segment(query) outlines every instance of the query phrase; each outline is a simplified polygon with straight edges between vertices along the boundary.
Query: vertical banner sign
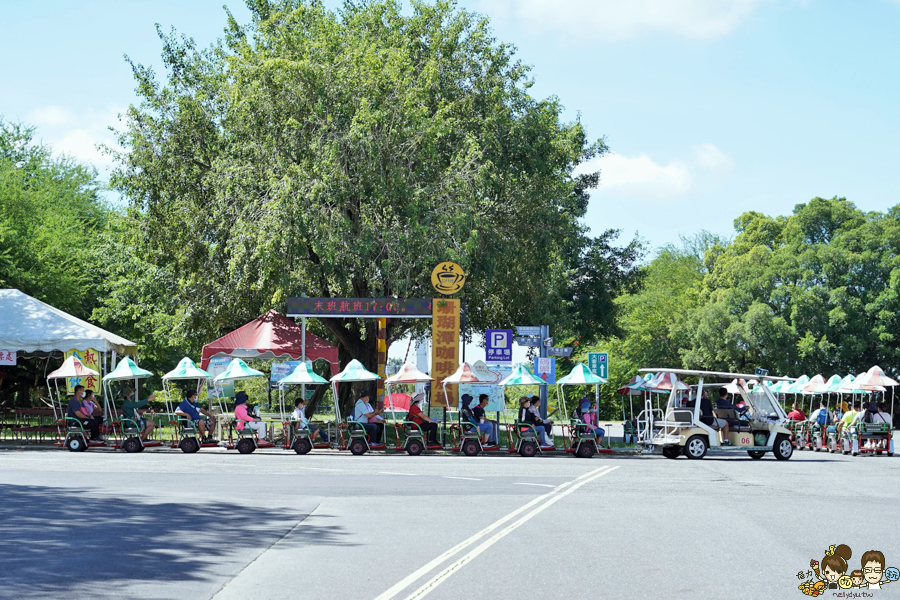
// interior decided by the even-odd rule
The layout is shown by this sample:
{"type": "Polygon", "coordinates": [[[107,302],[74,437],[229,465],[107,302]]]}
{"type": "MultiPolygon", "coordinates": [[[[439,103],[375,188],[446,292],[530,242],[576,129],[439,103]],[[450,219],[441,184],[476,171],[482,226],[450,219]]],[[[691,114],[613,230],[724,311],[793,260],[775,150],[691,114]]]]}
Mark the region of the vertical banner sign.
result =
{"type": "Polygon", "coordinates": [[[605,352],[592,352],[588,354],[588,368],[593,374],[605,380],[609,380],[609,355],[605,352]]]}
{"type": "MultiPolygon", "coordinates": [[[[70,350],[65,353],[65,359],[75,355],[83,365],[100,373],[99,352],[93,349],[88,349],[84,351],[80,350],[70,350]]],[[[80,377],[66,378],[67,394],[73,394],[75,385],[82,385],[87,389],[97,392],[101,389],[99,377],[90,375],[85,377],[80,377]]]]}
{"type": "Polygon", "coordinates": [[[386,333],[387,318],[377,318],[378,331],[377,336],[377,373],[380,378],[377,383],[376,399],[380,402],[384,402],[384,381],[387,356],[386,333]]]}
{"type": "MultiPolygon", "coordinates": [[[[447,405],[443,389],[443,379],[453,374],[459,366],[460,300],[454,299],[433,299],[432,355],[432,371],[431,376],[435,379],[432,389],[432,406],[442,407],[447,405]]],[[[458,405],[457,388],[456,384],[447,387],[447,396],[450,406],[458,405]]]]}

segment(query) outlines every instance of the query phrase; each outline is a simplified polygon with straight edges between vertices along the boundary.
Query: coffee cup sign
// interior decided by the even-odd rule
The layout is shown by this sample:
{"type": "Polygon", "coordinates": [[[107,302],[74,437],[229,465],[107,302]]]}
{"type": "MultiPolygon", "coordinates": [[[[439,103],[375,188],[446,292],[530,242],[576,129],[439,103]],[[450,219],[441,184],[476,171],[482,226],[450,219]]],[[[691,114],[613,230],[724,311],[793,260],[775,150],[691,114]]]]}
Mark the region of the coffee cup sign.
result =
{"type": "Polygon", "coordinates": [[[465,282],[466,276],[462,268],[458,264],[451,262],[442,262],[436,266],[432,273],[431,280],[434,288],[440,293],[446,295],[454,294],[462,290],[465,282]]]}

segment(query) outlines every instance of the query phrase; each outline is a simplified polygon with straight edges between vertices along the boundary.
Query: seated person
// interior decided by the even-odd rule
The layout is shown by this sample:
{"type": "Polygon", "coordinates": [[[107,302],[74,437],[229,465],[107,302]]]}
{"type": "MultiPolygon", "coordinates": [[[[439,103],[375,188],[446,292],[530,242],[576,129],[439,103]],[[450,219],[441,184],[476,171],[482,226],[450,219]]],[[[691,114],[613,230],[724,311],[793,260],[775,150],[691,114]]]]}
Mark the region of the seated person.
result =
{"type": "Polygon", "coordinates": [[[843,415],[841,419],[837,424],[837,433],[840,434],[852,424],[858,415],[861,408],[860,402],[857,401],[852,403],[847,411],[843,415]]]}
{"type": "Polygon", "coordinates": [[[143,407],[148,405],[150,401],[155,399],[155,395],[150,395],[147,399],[140,401],[133,400],[135,390],[131,388],[127,388],[124,395],[124,399],[122,407],[122,413],[124,418],[134,421],[141,431],[141,438],[146,441],[149,435],[153,432],[156,424],[152,419],[148,421],[142,417],[138,410],[143,407]]]}
{"type": "Polygon", "coordinates": [[[587,397],[583,397],[580,401],[576,412],[576,416],[591,428],[597,440],[597,444],[602,444],[602,440],[605,434],[605,430],[604,429],[594,425],[592,417],[596,417],[596,412],[591,407],[590,401],[587,397]]]}
{"type": "Polygon", "coordinates": [[[300,426],[308,428],[310,432],[310,438],[313,443],[318,436],[323,442],[328,443],[330,438],[321,427],[311,422],[306,418],[305,413],[306,400],[302,398],[298,398],[295,403],[295,408],[291,416],[292,420],[296,422],[300,426]]]}
{"type": "MultiPolygon", "coordinates": [[[[548,436],[545,423],[540,416],[539,407],[534,407],[535,397],[528,398],[523,396],[520,400],[520,406],[521,420],[526,423],[532,425],[539,437],[540,443],[544,447],[553,445],[548,436]]],[[[540,401],[539,397],[537,397],[538,406],[540,401]]]]}
{"type": "Polygon", "coordinates": [[[421,410],[420,403],[425,395],[423,391],[413,396],[407,416],[407,419],[417,424],[423,433],[427,433],[427,445],[432,446],[437,446],[442,444],[437,440],[438,422],[432,419],[421,410]]]}
{"type": "Polygon", "coordinates": [[[792,406],[792,410],[787,415],[787,420],[798,421],[806,421],[806,416],[795,402],[792,406]]]}
{"type": "Polygon", "coordinates": [[[263,440],[266,438],[267,427],[260,417],[249,414],[247,407],[248,395],[243,391],[236,393],[235,400],[235,408],[234,412],[236,427],[241,432],[246,426],[255,431],[258,439],[263,440]]]}
{"type": "Polygon", "coordinates": [[[102,408],[97,400],[93,390],[86,389],[82,401],[82,412],[90,416],[99,422],[102,426],[105,421],[102,408]]]}
{"type": "MultiPolygon", "coordinates": [[[[715,430],[722,432],[723,436],[722,445],[728,446],[731,442],[728,440],[729,430],[729,425],[726,419],[716,418],[713,413],[711,401],[705,393],[700,400],[700,421],[715,430]]],[[[720,398],[724,394],[727,398],[727,391],[723,386],[719,392],[720,398]]]]}
{"type": "Polygon", "coordinates": [[[214,416],[201,406],[197,400],[198,394],[196,390],[190,390],[185,393],[185,397],[175,410],[175,414],[180,417],[188,419],[193,422],[199,433],[203,443],[212,443],[216,442],[212,438],[214,427],[210,427],[210,419],[214,416]]]}
{"type": "Polygon", "coordinates": [[[370,402],[372,397],[370,391],[363,391],[355,404],[353,414],[353,420],[361,423],[365,430],[371,444],[379,444],[384,430],[384,425],[380,418],[385,410],[373,408],[370,402]]]}
{"type": "Polygon", "coordinates": [[[829,410],[828,410],[826,401],[822,400],[819,407],[809,415],[809,422],[820,425],[823,430],[832,422],[832,416],[829,410]]]}
{"type": "Polygon", "coordinates": [[[460,399],[459,416],[461,424],[467,430],[476,430],[481,434],[480,439],[484,440],[485,438],[482,428],[480,428],[472,410],[471,404],[474,399],[470,394],[461,394],[460,399]]]}
{"type": "Polygon", "coordinates": [[[480,394],[479,399],[479,404],[472,409],[474,418],[480,431],[487,432],[487,442],[482,442],[491,445],[497,445],[497,436],[498,430],[496,422],[487,419],[485,408],[489,402],[489,398],[488,394],[480,394]]]}
{"type": "Polygon", "coordinates": [[[67,417],[79,421],[83,427],[90,431],[90,441],[103,441],[99,433],[100,422],[95,419],[89,414],[85,414],[82,401],[85,391],[84,385],[75,385],[73,396],[69,401],[67,405],[67,417]]]}

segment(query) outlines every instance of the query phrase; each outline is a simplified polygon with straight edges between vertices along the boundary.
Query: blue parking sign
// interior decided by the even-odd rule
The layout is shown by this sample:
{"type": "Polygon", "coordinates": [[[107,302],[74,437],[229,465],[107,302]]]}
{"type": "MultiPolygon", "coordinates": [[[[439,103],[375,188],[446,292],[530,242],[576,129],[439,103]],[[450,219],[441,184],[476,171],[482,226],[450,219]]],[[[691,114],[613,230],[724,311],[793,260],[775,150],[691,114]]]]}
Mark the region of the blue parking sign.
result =
{"type": "Polygon", "coordinates": [[[512,352],[513,334],[512,330],[500,329],[488,329],[486,332],[486,362],[490,363],[505,362],[512,362],[512,352]]]}

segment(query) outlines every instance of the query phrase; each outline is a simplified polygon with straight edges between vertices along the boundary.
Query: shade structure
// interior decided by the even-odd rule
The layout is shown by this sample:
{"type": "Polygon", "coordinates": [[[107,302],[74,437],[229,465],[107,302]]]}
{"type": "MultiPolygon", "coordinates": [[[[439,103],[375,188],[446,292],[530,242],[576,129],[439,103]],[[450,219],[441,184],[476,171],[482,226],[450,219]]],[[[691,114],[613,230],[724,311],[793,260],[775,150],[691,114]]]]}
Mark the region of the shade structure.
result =
{"type": "Polygon", "coordinates": [[[175,369],[162,376],[163,381],[174,380],[188,380],[207,379],[211,377],[209,373],[197,367],[195,363],[188,357],[183,357],[179,362],[175,369]]]}
{"type": "Polygon", "coordinates": [[[389,410],[408,411],[411,403],[411,398],[408,394],[391,392],[385,395],[387,406],[389,410]]]}
{"type": "Polygon", "coordinates": [[[417,369],[417,368],[412,362],[406,362],[401,367],[397,373],[385,380],[386,384],[422,383],[434,381],[433,378],[417,369]]]}
{"type": "Polygon", "coordinates": [[[862,389],[867,390],[876,387],[890,387],[897,386],[898,382],[895,380],[886,376],[884,372],[879,366],[875,365],[866,372],[865,376],[865,380],[862,384],[862,389]]]}
{"type": "Polygon", "coordinates": [[[742,389],[746,389],[749,387],[748,382],[742,379],[735,378],[729,383],[722,386],[727,390],[729,394],[740,394],[742,389]]]}
{"type": "Polygon", "coordinates": [[[378,375],[367,371],[361,363],[354,358],[341,372],[331,378],[331,382],[343,382],[372,381],[381,379],[378,375]]]}
{"type": "Polygon", "coordinates": [[[69,356],[59,368],[48,374],[47,379],[69,378],[70,377],[99,376],[98,372],[83,365],[79,359],[74,356],[69,356]]]}
{"type": "Polygon", "coordinates": [[[646,384],[648,389],[655,392],[666,391],[670,391],[674,389],[681,390],[690,390],[689,386],[678,380],[677,376],[671,373],[661,372],[656,378],[646,384]]]}
{"type": "Polygon", "coordinates": [[[279,386],[290,385],[313,385],[328,384],[327,380],[313,372],[305,362],[301,362],[293,371],[277,382],[279,386]]]}
{"type": "Polygon", "coordinates": [[[443,385],[473,383],[479,383],[483,380],[479,378],[468,363],[464,362],[458,368],[452,375],[443,379],[443,385]]]}
{"type": "MultiPolygon", "coordinates": [[[[201,368],[208,368],[210,359],[217,356],[225,356],[248,359],[256,358],[267,359],[286,357],[301,360],[303,352],[303,328],[276,311],[271,310],[261,316],[203,347],[201,368]]],[[[306,335],[306,358],[310,360],[325,359],[331,364],[332,373],[336,373],[339,369],[338,349],[307,330],[306,335]]]]}
{"type": "Polygon", "coordinates": [[[523,385],[546,385],[546,382],[532,374],[525,366],[520,364],[514,368],[510,376],[501,381],[498,385],[502,386],[523,385]]]}
{"type": "Polygon", "coordinates": [[[557,385],[593,385],[606,384],[606,380],[595,375],[591,372],[587,366],[582,363],[578,363],[569,374],[561,378],[557,381],[557,385]]]}
{"type": "Polygon", "coordinates": [[[834,393],[839,389],[842,384],[843,380],[840,375],[835,374],[830,377],[825,383],[825,393],[834,393]]]}
{"type": "Polygon", "coordinates": [[[103,377],[103,382],[140,379],[152,376],[152,373],[137,366],[130,358],[127,357],[120,361],[114,370],[103,377]]]}
{"type": "Polygon", "coordinates": [[[45,352],[77,350],[82,351],[92,349],[102,352],[116,352],[120,354],[133,354],[136,350],[135,343],[78,318],[34,298],[16,289],[2,289],[0,293],[0,348],[28,352],[45,352]]]}
{"type": "Polygon", "coordinates": [[[640,395],[642,390],[633,387],[636,383],[638,386],[643,383],[643,378],[637,374],[634,378],[622,387],[617,390],[617,393],[621,395],[640,395]]]}
{"type": "Polygon", "coordinates": [[[810,379],[807,375],[804,374],[795,381],[788,387],[781,389],[782,393],[803,393],[802,389],[805,385],[809,383],[810,379]]]}
{"type": "Polygon", "coordinates": [[[806,384],[800,388],[802,392],[808,394],[819,394],[827,392],[827,388],[826,381],[823,375],[817,374],[806,384]]]}
{"type": "Polygon", "coordinates": [[[861,386],[865,381],[866,373],[861,373],[855,376],[850,375],[845,378],[844,382],[837,392],[842,393],[862,394],[864,392],[861,386]]]}
{"type": "Polygon", "coordinates": [[[265,377],[265,374],[249,367],[242,359],[235,358],[229,364],[225,371],[214,378],[215,382],[234,381],[259,377],[265,377]]]}

